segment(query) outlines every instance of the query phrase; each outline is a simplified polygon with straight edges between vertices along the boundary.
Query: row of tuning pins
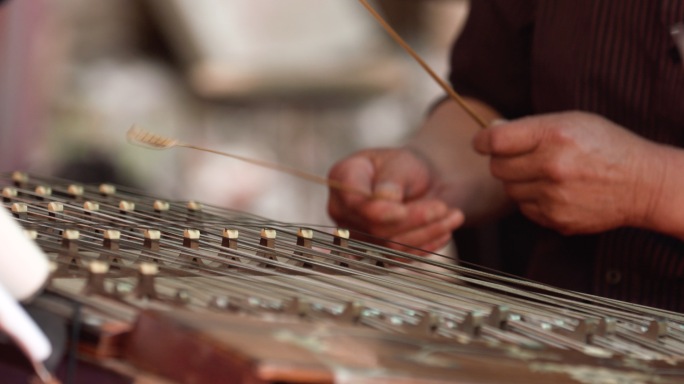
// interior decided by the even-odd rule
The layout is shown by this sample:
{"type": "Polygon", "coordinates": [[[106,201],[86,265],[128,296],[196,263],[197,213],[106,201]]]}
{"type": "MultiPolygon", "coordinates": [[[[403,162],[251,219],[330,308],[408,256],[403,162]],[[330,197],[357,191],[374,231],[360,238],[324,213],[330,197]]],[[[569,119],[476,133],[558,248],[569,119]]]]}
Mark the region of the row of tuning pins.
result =
{"type": "MultiPolygon", "coordinates": [[[[349,247],[349,231],[344,229],[336,229],[333,235],[333,248],[330,253],[334,265],[332,269],[320,266],[316,268],[309,262],[292,262],[299,267],[319,269],[323,272],[340,273],[340,269],[335,267],[349,267],[373,273],[378,272],[371,268],[364,268],[363,264],[374,267],[386,267],[382,256],[372,251],[366,251],[366,256],[358,256],[351,257],[360,263],[350,263],[344,259],[351,255],[343,250],[349,247]]],[[[100,204],[95,201],[83,200],[84,190],[81,185],[68,185],[67,192],[74,200],[83,202],[82,208],[85,216],[94,215],[100,210],[100,204]]],[[[313,231],[309,229],[300,229],[298,234],[297,245],[306,248],[311,248],[313,231]]],[[[59,219],[64,211],[64,204],[59,202],[48,203],[49,216],[54,219],[59,219]]],[[[270,229],[262,231],[261,245],[271,249],[275,240],[275,231],[270,229]]],[[[12,213],[18,218],[27,218],[29,206],[20,202],[12,204],[12,213]]],[[[155,200],[152,205],[153,211],[162,216],[170,210],[170,203],[160,200],[155,200]]],[[[122,200],[118,205],[120,214],[124,215],[132,213],[137,209],[134,202],[122,200]]],[[[37,185],[35,189],[35,195],[41,200],[47,200],[53,192],[49,186],[37,185]]],[[[202,212],[202,204],[190,200],[186,205],[188,216],[193,217],[202,212]]],[[[101,184],[98,189],[101,196],[106,197],[113,197],[116,193],[116,186],[109,184],[101,184]]],[[[5,202],[10,202],[18,196],[17,188],[7,187],[3,189],[2,195],[5,202]]],[[[12,176],[16,186],[25,187],[28,181],[28,175],[16,171],[12,176]]],[[[237,233],[226,230],[224,234],[224,245],[233,243],[237,244],[237,233]]],[[[188,240],[188,231],[192,234],[199,233],[194,230],[187,230],[184,242],[194,243],[196,239],[191,236],[188,240]]],[[[265,256],[272,260],[274,259],[270,251],[260,252],[259,256],[265,256]]],[[[151,232],[149,237],[152,242],[154,241],[154,232],[151,232]]],[[[307,253],[297,252],[296,256],[306,256],[307,253]]]]}
{"type": "MultiPolygon", "coordinates": [[[[26,173],[14,171],[11,176],[14,187],[4,187],[2,191],[2,196],[4,201],[19,197],[19,189],[24,190],[29,190],[32,188],[29,183],[30,178],[26,173]]],[[[69,184],[66,189],[66,194],[76,201],[79,202],[84,200],[85,190],[83,186],[78,184],[69,184]]],[[[53,192],[52,187],[43,184],[39,184],[34,186],[32,196],[39,200],[49,199],[53,192]]],[[[107,198],[115,196],[117,191],[116,186],[107,183],[99,184],[98,190],[100,197],[107,198]]]]}
{"type": "MultiPolygon", "coordinates": [[[[122,200],[117,201],[117,189],[115,185],[106,183],[102,183],[98,187],[97,199],[115,206],[118,202],[119,213],[124,214],[131,213],[136,210],[136,204],[130,201],[122,200]]],[[[1,194],[4,203],[9,203],[21,198],[19,189],[26,190],[30,190],[29,177],[25,172],[12,172],[12,180],[15,187],[3,187],[1,194]]],[[[98,211],[100,203],[97,201],[87,197],[83,186],[78,184],[69,184],[61,193],[70,197],[72,201],[83,204],[83,208],[86,213],[98,211]]],[[[38,184],[34,187],[31,195],[32,199],[39,201],[45,201],[50,199],[53,194],[53,188],[47,185],[38,184]]],[[[170,204],[163,200],[154,200],[152,204],[153,212],[162,217],[170,211],[170,204]]],[[[186,206],[188,216],[192,217],[202,213],[202,204],[194,201],[189,201],[186,206]]],[[[64,206],[60,203],[55,203],[57,207],[64,206]]],[[[61,210],[57,208],[54,211],[57,212],[61,210]]]]}
{"type": "MultiPolygon", "coordinates": [[[[83,195],[83,187],[76,185],[70,185],[67,192],[78,200],[82,200],[82,206],[83,218],[91,217],[100,211],[100,202],[80,199],[83,195]]],[[[64,204],[60,202],[51,202],[47,204],[49,219],[56,223],[60,222],[64,215],[64,204]]],[[[308,229],[299,229],[297,237],[297,245],[304,248],[312,249],[313,230],[308,229]]],[[[337,229],[334,233],[333,245],[337,248],[349,248],[349,230],[337,229]]],[[[11,204],[10,210],[17,219],[28,219],[30,205],[22,202],[16,202],[11,204]]],[[[274,229],[262,229],[260,246],[274,250],[276,234],[274,229]]],[[[187,229],[184,235],[183,245],[196,250],[199,241],[199,230],[187,229]]],[[[225,229],[222,246],[237,250],[238,230],[225,229]]],[[[158,251],[159,232],[154,230],[145,230],[145,243],[147,248],[158,251]]],[[[133,202],[122,200],[118,205],[120,215],[125,215],[135,212],[137,205],[133,202]]],[[[170,203],[160,200],[155,200],[152,206],[154,211],[161,216],[170,209],[170,203]]],[[[3,201],[11,202],[19,196],[16,188],[7,187],[2,190],[3,201]]],[[[190,200],[186,206],[188,214],[193,217],[202,211],[202,204],[190,200]]],[[[46,186],[37,186],[34,193],[41,200],[47,200],[51,194],[51,188],[46,186]]],[[[99,189],[102,196],[112,196],[116,191],[114,186],[103,184],[99,189]]],[[[376,254],[365,261],[376,266],[384,266],[376,254]]],[[[74,231],[70,230],[65,236],[64,243],[75,243],[74,231]]],[[[265,257],[271,260],[275,260],[273,253],[267,250],[258,252],[257,256],[265,257]]],[[[116,231],[105,231],[107,244],[113,242],[116,236],[111,234],[116,231]]],[[[345,257],[346,253],[337,249],[333,249],[330,254],[334,257],[345,257]]],[[[298,267],[313,268],[311,263],[305,261],[292,263],[298,267]]],[[[349,267],[347,262],[338,258],[336,266],[349,267]]],[[[307,256],[307,252],[295,252],[296,256],[307,256]]],[[[57,229],[51,232],[63,233],[64,229],[57,229]]],[[[139,225],[128,228],[132,230],[137,230],[139,225]]],[[[273,267],[273,264],[265,264],[264,267],[273,267]]],[[[120,223],[113,223],[117,226],[126,226],[120,223]]],[[[238,257],[232,257],[233,261],[239,261],[238,257]]],[[[101,218],[97,224],[103,225],[101,218]]]]}
{"type": "MultiPolygon", "coordinates": [[[[569,326],[553,325],[549,323],[531,325],[525,317],[511,312],[507,305],[494,305],[490,311],[475,310],[469,311],[462,318],[445,317],[426,311],[422,311],[410,314],[415,319],[410,321],[400,318],[392,318],[391,322],[400,326],[404,333],[418,337],[440,337],[455,338],[463,342],[480,339],[486,333],[485,328],[493,329],[498,340],[529,349],[540,350],[547,343],[568,347],[596,357],[612,357],[614,352],[604,349],[605,343],[596,341],[600,339],[628,337],[631,342],[651,350],[661,352],[665,355],[675,353],[681,354],[682,345],[677,342],[668,347],[668,336],[675,336],[669,328],[667,321],[653,318],[633,333],[620,332],[617,319],[607,317],[582,319],[569,326]]],[[[375,316],[382,316],[378,311],[375,316]]]]}
{"type": "MultiPolygon", "coordinates": [[[[93,200],[88,200],[84,198],[84,191],[82,186],[76,185],[70,185],[67,189],[67,193],[72,197],[74,202],[82,203],[82,209],[87,213],[93,213],[100,210],[100,202],[93,200]]],[[[29,204],[22,202],[15,202],[15,200],[20,200],[20,194],[18,189],[13,187],[4,187],[1,193],[3,202],[17,204],[20,210],[27,211],[29,204]]],[[[40,185],[35,187],[33,194],[34,200],[41,201],[49,200],[52,195],[52,187],[40,185]]],[[[162,200],[154,200],[152,207],[153,211],[160,216],[162,216],[170,211],[170,203],[162,200]]],[[[136,211],[136,206],[135,202],[124,200],[119,200],[118,205],[119,213],[124,215],[132,213],[136,211]]],[[[116,202],[113,198],[116,192],[116,187],[108,184],[102,184],[99,188],[101,196],[110,198],[110,203],[114,205],[116,202]]],[[[202,205],[194,201],[189,201],[186,206],[188,215],[191,216],[201,213],[202,209],[202,205]]],[[[52,202],[48,208],[53,212],[63,212],[64,203],[59,202],[52,202]]]]}
{"type": "MultiPolygon", "coordinates": [[[[268,269],[278,269],[282,272],[310,269],[328,273],[340,273],[351,264],[357,269],[364,269],[353,265],[353,261],[349,258],[352,251],[349,247],[349,231],[340,229],[334,232],[332,245],[328,256],[332,260],[314,262],[313,240],[314,230],[302,228],[298,230],[295,251],[282,261],[283,253],[276,249],[276,230],[267,228],[261,230],[259,245],[253,257],[245,257],[246,254],[238,252],[239,230],[227,228],[222,231],[221,247],[217,247],[217,253],[200,248],[201,230],[191,229],[184,230],[181,249],[188,250],[175,254],[161,244],[162,232],[154,229],[143,229],[143,243],[139,250],[137,259],[131,261],[131,256],[136,254],[130,249],[130,244],[126,244],[128,252],[120,253],[122,233],[119,229],[103,229],[101,251],[98,259],[109,264],[118,272],[122,267],[132,265],[138,262],[152,262],[161,266],[165,264],[165,258],[178,258],[192,267],[203,268],[227,268],[254,267],[268,269]]],[[[84,257],[79,246],[81,234],[77,228],[59,228],[55,227],[48,228],[47,233],[61,237],[61,246],[58,252],[50,251],[56,253],[60,273],[68,275],[82,267],[93,257],[84,257]]],[[[58,221],[63,208],[60,203],[48,203],[48,209],[51,218],[58,221]]],[[[14,215],[20,218],[27,216],[27,205],[15,202],[11,208],[14,215]]],[[[356,263],[366,265],[383,266],[377,259],[370,259],[368,264],[356,263]]],[[[97,209],[87,201],[84,206],[86,212],[97,209]]],[[[90,245],[87,253],[92,256],[94,248],[90,245]]],[[[38,237],[38,232],[34,230],[34,237],[38,237]]]]}

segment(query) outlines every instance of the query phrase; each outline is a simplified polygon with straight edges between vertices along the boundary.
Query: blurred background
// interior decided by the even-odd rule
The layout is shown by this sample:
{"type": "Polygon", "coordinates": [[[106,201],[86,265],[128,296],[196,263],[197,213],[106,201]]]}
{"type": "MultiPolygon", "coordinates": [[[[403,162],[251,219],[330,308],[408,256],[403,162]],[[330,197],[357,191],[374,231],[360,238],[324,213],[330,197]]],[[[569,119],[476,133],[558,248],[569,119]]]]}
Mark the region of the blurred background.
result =
{"type": "MultiPolygon", "coordinates": [[[[364,147],[399,145],[420,123],[429,107],[443,93],[412,59],[392,42],[356,0],[126,0],[93,2],[88,0],[10,0],[0,7],[0,172],[19,170],[91,183],[109,182],[136,187],[168,199],[192,199],[295,223],[327,224],[327,188],[226,158],[181,149],[149,150],[127,144],[125,133],[132,124],[194,144],[274,162],[323,176],[337,160],[364,147]]],[[[467,0],[387,0],[374,2],[395,28],[445,78],[450,44],[460,30],[468,10],[467,0]]]]}

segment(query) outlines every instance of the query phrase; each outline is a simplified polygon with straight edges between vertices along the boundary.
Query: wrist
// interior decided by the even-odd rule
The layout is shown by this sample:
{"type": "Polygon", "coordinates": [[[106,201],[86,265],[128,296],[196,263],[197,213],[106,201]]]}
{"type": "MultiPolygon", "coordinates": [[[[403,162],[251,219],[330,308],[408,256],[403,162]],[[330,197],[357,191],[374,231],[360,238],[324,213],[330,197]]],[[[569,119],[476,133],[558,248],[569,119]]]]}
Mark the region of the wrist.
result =
{"type": "Polygon", "coordinates": [[[636,198],[642,200],[641,204],[644,208],[635,226],[645,228],[679,238],[684,240],[684,189],[684,180],[681,176],[680,170],[684,167],[684,151],[670,146],[656,144],[648,155],[651,160],[643,173],[647,190],[643,193],[638,193],[636,198]]]}

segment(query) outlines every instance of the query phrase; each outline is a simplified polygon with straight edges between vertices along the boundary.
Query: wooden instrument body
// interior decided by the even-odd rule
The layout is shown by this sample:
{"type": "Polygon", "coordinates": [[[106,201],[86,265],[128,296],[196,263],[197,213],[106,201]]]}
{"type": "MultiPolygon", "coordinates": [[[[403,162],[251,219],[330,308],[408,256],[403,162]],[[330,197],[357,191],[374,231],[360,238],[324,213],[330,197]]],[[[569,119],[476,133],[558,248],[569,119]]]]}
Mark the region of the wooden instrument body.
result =
{"type": "Polygon", "coordinates": [[[446,261],[429,261],[348,239],[344,231],[306,230],[222,209],[175,202],[168,205],[142,193],[87,186],[80,195],[63,180],[33,178],[29,181],[2,175],[3,204],[35,238],[56,267],[45,296],[33,303],[78,325],[81,359],[121,373],[134,381],[256,383],[601,383],[606,382],[673,383],[684,381],[684,315],[574,293],[462,268],[446,261]],[[51,195],[37,193],[36,185],[51,184],[51,195]]]}

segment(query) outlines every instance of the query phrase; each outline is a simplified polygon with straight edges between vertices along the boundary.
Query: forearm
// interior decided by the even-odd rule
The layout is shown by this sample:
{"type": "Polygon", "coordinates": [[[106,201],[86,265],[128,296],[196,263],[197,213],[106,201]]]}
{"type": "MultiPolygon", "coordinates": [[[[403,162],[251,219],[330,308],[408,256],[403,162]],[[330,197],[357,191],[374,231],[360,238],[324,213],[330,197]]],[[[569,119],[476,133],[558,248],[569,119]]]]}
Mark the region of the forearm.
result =
{"type": "MultiPolygon", "coordinates": [[[[477,154],[472,148],[471,142],[474,135],[482,128],[459,106],[454,101],[448,100],[438,106],[410,141],[407,146],[423,155],[431,164],[436,179],[435,193],[453,207],[461,209],[465,212],[468,224],[476,223],[494,216],[504,210],[508,201],[499,182],[492,178],[489,171],[488,158],[477,154]]],[[[475,100],[467,100],[474,111],[487,122],[499,118],[499,114],[484,104],[475,100]]]]}

